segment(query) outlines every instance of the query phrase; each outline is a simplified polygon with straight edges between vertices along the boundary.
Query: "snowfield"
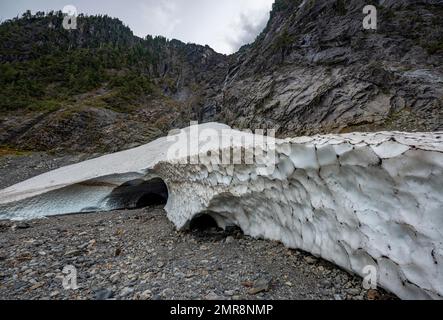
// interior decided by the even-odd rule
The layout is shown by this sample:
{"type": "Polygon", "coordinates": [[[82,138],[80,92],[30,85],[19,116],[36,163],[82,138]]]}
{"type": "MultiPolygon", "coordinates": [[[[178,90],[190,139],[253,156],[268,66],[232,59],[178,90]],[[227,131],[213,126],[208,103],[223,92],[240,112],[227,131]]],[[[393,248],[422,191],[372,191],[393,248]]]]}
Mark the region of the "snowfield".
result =
{"type": "Polygon", "coordinates": [[[91,160],[47,173],[0,191],[0,219],[30,219],[56,215],[82,212],[103,211],[136,207],[155,196],[167,198],[166,210],[169,218],[179,229],[187,228],[193,219],[203,214],[211,215],[221,228],[231,225],[239,226],[245,234],[255,237],[281,241],[290,248],[301,249],[328,260],[349,271],[364,277],[367,266],[374,266],[377,272],[378,284],[404,299],[443,299],[443,133],[410,133],[388,132],[317,136],[282,140],[231,130],[228,126],[213,123],[191,127],[141,147],[91,160]]]}

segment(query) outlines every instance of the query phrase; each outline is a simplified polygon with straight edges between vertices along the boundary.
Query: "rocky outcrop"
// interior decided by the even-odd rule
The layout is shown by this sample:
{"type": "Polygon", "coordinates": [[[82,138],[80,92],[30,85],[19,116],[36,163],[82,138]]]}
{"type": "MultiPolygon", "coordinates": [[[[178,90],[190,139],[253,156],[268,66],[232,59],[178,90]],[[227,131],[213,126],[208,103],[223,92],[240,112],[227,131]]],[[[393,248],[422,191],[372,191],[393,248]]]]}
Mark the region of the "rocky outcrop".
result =
{"type": "Polygon", "coordinates": [[[106,156],[56,170],[0,191],[0,219],[28,219],[61,214],[132,208],[153,203],[167,198],[166,210],[171,221],[180,229],[187,228],[192,221],[202,215],[210,215],[220,227],[235,225],[252,237],[282,241],[288,247],[301,249],[328,260],[345,269],[362,276],[367,266],[375,267],[379,284],[404,299],[443,299],[443,275],[440,270],[443,259],[442,211],[443,133],[414,133],[386,132],[317,136],[281,140],[233,130],[224,125],[208,124],[189,128],[135,149],[106,156]]]}
{"type": "Polygon", "coordinates": [[[363,9],[368,3],[362,0],[352,1],[333,0],[317,1],[277,0],[267,27],[254,43],[235,55],[220,93],[215,99],[219,113],[214,118],[240,128],[255,128],[268,127],[277,128],[282,136],[293,134],[307,135],[321,133],[390,130],[415,131],[428,131],[441,130],[443,125],[443,54],[442,48],[443,20],[443,5],[441,1],[377,1],[378,15],[378,27],[376,31],[363,29],[363,9]]]}
{"type": "Polygon", "coordinates": [[[9,145],[17,145],[26,150],[50,150],[61,153],[68,151],[80,153],[106,153],[124,150],[147,143],[163,135],[163,130],[167,131],[167,125],[180,117],[180,111],[178,107],[161,101],[156,101],[155,108],[146,107],[138,110],[132,114],[119,113],[109,109],[92,107],[83,107],[77,108],[68,106],[56,111],[32,113],[18,116],[9,115],[0,120],[2,129],[0,133],[0,140],[9,145]]]}
{"type": "Polygon", "coordinates": [[[23,17],[3,22],[0,26],[0,139],[0,145],[35,151],[86,152],[113,152],[126,149],[133,144],[143,145],[166,133],[172,128],[185,128],[198,112],[198,102],[208,93],[215,92],[224,77],[227,64],[226,57],[205,46],[184,43],[177,40],[148,36],[142,39],[133,35],[131,30],[120,21],[106,16],[79,16],[77,29],[68,31],[62,28],[63,16],[61,12],[53,13],[26,13],[23,17]]]}
{"type": "MultiPolygon", "coordinates": [[[[115,110],[106,98],[101,98],[103,89],[88,93],[93,99],[74,96],[74,103],[68,103],[56,112],[11,112],[0,116],[0,143],[20,149],[74,151],[85,149],[100,152],[110,152],[127,148],[129,137],[141,137],[133,143],[144,144],[174,128],[188,127],[190,119],[204,122],[217,121],[241,129],[276,128],[280,137],[315,134],[389,130],[412,131],[435,131],[443,129],[443,41],[443,3],[437,0],[375,1],[378,12],[378,30],[363,30],[363,8],[368,1],[318,0],[277,0],[266,28],[256,41],[230,56],[218,54],[208,47],[149,37],[143,40],[136,37],[124,26],[106,17],[81,17],[79,34],[72,32],[55,39],[65,39],[54,44],[56,31],[48,32],[45,23],[36,18],[20,21],[25,29],[30,22],[38,25],[23,42],[43,42],[37,51],[30,51],[30,46],[14,42],[15,37],[9,37],[4,42],[5,51],[22,52],[21,56],[3,56],[7,60],[28,60],[48,46],[55,45],[61,53],[71,47],[90,48],[100,47],[104,43],[119,48],[137,48],[146,53],[137,71],[151,78],[159,92],[145,97],[129,110],[115,110]],[[112,25],[119,37],[109,37],[105,31],[112,25]],[[54,128],[61,117],[64,126],[54,128]],[[65,133],[67,128],[78,135],[65,133]],[[88,135],[93,139],[76,139],[88,135]]],[[[61,17],[49,16],[53,21],[58,22],[61,17]]]]}

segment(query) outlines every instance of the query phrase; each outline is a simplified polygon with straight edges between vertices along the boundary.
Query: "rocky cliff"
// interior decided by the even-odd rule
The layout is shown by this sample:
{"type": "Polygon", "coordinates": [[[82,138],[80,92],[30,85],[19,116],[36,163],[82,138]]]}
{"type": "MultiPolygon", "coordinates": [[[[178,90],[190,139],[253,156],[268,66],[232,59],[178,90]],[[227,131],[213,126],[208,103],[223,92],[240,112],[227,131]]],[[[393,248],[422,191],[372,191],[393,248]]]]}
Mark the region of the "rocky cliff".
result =
{"type": "Polygon", "coordinates": [[[355,0],[351,1],[335,0],[312,1],[282,0],[277,1],[266,29],[254,43],[235,55],[219,94],[215,100],[218,110],[217,119],[241,128],[258,127],[277,127],[282,135],[290,133],[308,135],[317,133],[382,130],[427,131],[442,129],[443,66],[443,1],[375,1],[378,12],[378,29],[374,31],[363,29],[363,9],[368,1],[355,0]]]}
{"type": "Polygon", "coordinates": [[[162,38],[138,38],[118,20],[105,17],[80,17],[79,30],[61,31],[61,15],[26,15],[0,25],[2,80],[1,85],[0,144],[19,149],[104,152],[115,151],[148,142],[174,128],[185,127],[191,120],[223,122],[238,128],[277,128],[279,136],[340,132],[392,130],[407,131],[434,131],[443,129],[443,0],[368,1],[358,0],[276,0],[267,27],[253,43],[231,56],[220,55],[210,48],[162,38]],[[363,7],[372,2],[378,9],[378,30],[364,30],[363,25],[363,7]],[[52,66],[63,60],[62,55],[72,67],[67,74],[52,66]],[[17,99],[24,86],[28,92],[25,98],[17,99]],[[100,65],[90,74],[85,65],[100,65]],[[59,77],[40,77],[47,70],[59,77]],[[91,60],[92,55],[104,64],[91,60]],[[75,80],[62,82],[67,77],[75,80]]]}
{"type": "Polygon", "coordinates": [[[145,143],[165,134],[172,128],[187,126],[194,116],[199,98],[206,92],[210,92],[222,82],[227,64],[225,56],[217,53],[211,48],[158,37],[137,38],[121,21],[105,16],[78,16],[77,30],[63,30],[63,13],[57,12],[31,14],[27,12],[21,17],[0,24],[0,145],[28,150],[52,150],[64,152],[110,152],[145,143]]]}

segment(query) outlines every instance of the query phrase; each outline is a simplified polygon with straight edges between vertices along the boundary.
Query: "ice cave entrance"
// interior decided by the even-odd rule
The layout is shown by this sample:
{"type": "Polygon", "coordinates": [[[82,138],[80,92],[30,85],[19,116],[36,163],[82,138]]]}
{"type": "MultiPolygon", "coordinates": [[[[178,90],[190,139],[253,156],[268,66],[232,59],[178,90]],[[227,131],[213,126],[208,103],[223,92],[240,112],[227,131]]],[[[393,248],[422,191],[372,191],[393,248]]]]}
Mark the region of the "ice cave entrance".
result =
{"type": "Polygon", "coordinates": [[[189,229],[191,230],[198,231],[204,231],[208,230],[213,229],[213,228],[218,229],[219,227],[216,221],[211,215],[210,213],[202,213],[190,221],[189,225],[189,229]]]}
{"type": "Polygon", "coordinates": [[[155,178],[147,181],[140,179],[134,180],[127,182],[113,190],[113,191],[109,197],[108,204],[111,208],[120,209],[138,209],[153,206],[167,205],[168,197],[168,190],[167,186],[163,180],[159,178],[155,178]]]}

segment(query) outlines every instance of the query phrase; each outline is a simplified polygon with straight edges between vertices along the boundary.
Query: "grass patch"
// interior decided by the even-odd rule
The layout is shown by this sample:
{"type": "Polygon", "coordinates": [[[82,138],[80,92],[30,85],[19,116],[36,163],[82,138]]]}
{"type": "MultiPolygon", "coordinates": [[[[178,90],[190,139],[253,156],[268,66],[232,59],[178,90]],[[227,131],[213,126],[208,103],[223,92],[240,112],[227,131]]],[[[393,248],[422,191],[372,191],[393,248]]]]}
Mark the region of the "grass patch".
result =
{"type": "Polygon", "coordinates": [[[441,42],[435,42],[431,43],[426,46],[426,51],[427,49],[428,53],[432,55],[441,52],[443,52],[443,41],[439,41],[441,42]]]}
{"type": "Polygon", "coordinates": [[[19,150],[6,146],[0,146],[0,157],[9,156],[22,156],[27,155],[31,152],[20,150],[19,150]]]}
{"type": "Polygon", "coordinates": [[[294,42],[294,38],[289,34],[287,30],[284,30],[282,34],[278,36],[276,40],[273,45],[275,51],[281,50],[285,50],[289,48],[293,43],[294,42]]]}

